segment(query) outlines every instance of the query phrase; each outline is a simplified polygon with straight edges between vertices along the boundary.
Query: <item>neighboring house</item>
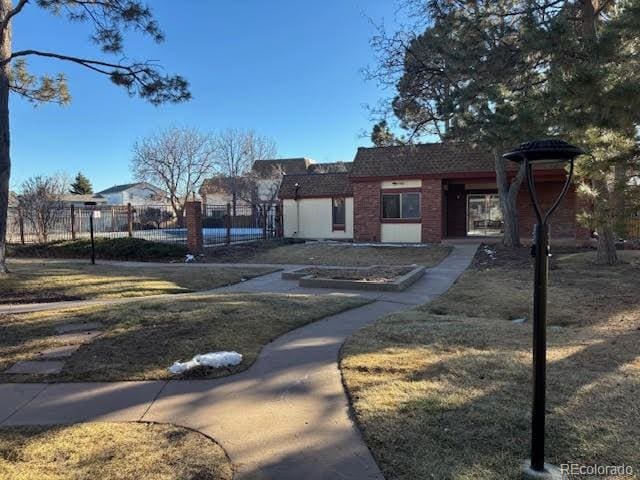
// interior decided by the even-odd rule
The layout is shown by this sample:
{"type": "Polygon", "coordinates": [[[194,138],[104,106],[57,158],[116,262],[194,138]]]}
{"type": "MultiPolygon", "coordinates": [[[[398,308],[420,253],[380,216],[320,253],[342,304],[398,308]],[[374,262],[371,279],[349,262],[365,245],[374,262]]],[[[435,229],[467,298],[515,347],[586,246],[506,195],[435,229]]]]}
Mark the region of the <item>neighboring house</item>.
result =
{"type": "Polygon", "coordinates": [[[19,204],[18,195],[13,192],[9,191],[8,202],[8,207],[11,208],[17,208],[19,204]]]}
{"type": "Polygon", "coordinates": [[[204,180],[199,191],[202,203],[206,205],[225,205],[228,203],[232,203],[233,199],[234,181],[237,194],[236,205],[251,205],[250,199],[252,195],[250,182],[249,179],[242,177],[235,179],[223,176],[219,176],[204,180]]]}
{"type": "Polygon", "coordinates": [[[169,204],[168,193],[159,188],[146,182],[138,182],[129,184],[117,185],[97,193],[99,195],[107,199],[107,204],[114,205],[125,205],[129,203],[133,205],[164,205],[169,204]]]}
{"type": "MultiPolygon", "coordinates": [[[[480,237],[497,237],[503,233],[502,215],[497,191],[493,157],[488,151],[459,144],[425,144],[410,146],[359,148],[349,174],[310,174],[307,181],[287,176],[283,180],[279,195],[283,202],[285,236],[304,238],[349,238],[361,242],[406,243],[436,243],[449,238],[480,237]],[[345,233],[333,228],[336,221],[331,209],[307,208],[306,203],[313,198],[315,204],[338,204],[345,198],[345,233]],[[342,175],[341,189],[336,188],[336,177],[342,175]],[[352,196],[353,207],[349,207],[352,196]]],[[[582,242],[588,240],[589,232],[577,224],[576,217],[579,207],[575,189],[571,187],[553,219],[552,234],[554,238],[582,242]]],[[[548,206],[553,201],[563,185],[566,171],[559,167],[549,166],[542,170],[536,170],[536,184],[541,205],[548,206]]],[[[534,214],[530,205],[526,185],[522,185],[518,200],[521,238],[531,238],[534,214]]],[[[509,175],[515,175],[515,166],[509,165],[509,175]]]]}
{"type": "Polygon", "coordinates": [[[201,197],[204,204],[215,205],[222,205],[233,202],[233,196],[234,184],[237,196],[236,205],[242,205],[263,202],[267,202],[276,200],[278,189],[283,175],[300,174],[306,174],[308,167],[315,163],[312,159],[302,157],[298,158],[257,160],[253,163],[251,171],[244,177],[236,178],[221,176],[211,178],[204,181],[199,191],[201,197]]]}

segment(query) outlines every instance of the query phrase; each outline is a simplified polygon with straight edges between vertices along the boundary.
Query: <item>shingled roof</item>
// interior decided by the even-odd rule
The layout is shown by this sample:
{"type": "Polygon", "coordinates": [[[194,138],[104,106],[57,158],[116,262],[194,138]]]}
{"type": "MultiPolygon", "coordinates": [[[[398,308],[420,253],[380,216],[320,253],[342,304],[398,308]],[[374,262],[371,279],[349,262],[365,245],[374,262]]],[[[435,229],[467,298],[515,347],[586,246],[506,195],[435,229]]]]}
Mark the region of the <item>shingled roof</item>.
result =
{"type": "Polygon", "coordinates": [[[318,197],[337,197],[341,196],[348,197],[353,195],[348,173],[326,173],[324,174],[312,174],[286,175],[283,177],[278,196],[282,199],[288,199],[318,197]]]}
{"type": "Polygon", "coordinates": [[[357,152],[351,173],[352,177],[367,177],[433,174],[456,172],[494,172],[494,160],[492,155],[487,149],[477,148],[462,144],[431,143],[415,145],[366,148],[360,147],[357,152]]]}

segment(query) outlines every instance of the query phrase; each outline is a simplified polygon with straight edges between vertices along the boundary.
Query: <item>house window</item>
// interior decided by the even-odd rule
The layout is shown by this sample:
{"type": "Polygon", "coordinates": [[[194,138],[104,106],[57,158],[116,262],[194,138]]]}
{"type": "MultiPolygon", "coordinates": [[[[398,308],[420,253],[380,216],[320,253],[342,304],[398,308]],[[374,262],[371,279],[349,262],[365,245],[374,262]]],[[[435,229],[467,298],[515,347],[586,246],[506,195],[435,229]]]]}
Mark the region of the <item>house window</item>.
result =
{"type": "Polygon", "coordinates": [[[345,198],[332,198],[332,230],[345,230],[345,198]]]}
{"type": "Polygon", "coordinates": [[[416,192],[404,192],[404,193],[382,194],[382,219],[418,219],[421,217],[420,202],[420,193],[416,192]]]}

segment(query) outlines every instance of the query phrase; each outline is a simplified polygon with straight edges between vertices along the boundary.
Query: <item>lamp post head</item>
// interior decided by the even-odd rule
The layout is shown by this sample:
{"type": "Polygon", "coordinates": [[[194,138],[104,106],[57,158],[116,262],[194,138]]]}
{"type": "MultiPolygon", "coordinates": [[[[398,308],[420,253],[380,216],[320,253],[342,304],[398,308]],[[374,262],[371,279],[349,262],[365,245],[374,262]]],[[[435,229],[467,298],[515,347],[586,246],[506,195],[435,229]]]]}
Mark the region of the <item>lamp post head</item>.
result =
{"type": "Polygon", "coordinates": [[[545,139],[532,141],[520,144],[517,148],[503,155],[505,159],[520,163],[526,160],[530,163],[548,163],[569,162],[574,158],[585,153],[583,150],[562,140],[554,139],[545,139]]]}

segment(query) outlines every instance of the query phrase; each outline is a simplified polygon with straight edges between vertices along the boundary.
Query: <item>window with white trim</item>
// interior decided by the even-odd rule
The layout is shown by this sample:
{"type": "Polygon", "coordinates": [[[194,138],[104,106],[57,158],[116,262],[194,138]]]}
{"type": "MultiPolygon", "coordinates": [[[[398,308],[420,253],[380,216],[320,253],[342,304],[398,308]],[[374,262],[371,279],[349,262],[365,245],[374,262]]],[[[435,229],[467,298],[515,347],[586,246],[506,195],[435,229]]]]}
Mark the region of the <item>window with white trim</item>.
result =
{"type": "Polygon", "coordinates": [[[382,194],[382,219],[421,219],[420,198],[420,192],[404,192],[402,193],[388,193],[382,194]]]}

